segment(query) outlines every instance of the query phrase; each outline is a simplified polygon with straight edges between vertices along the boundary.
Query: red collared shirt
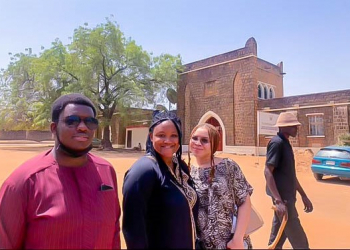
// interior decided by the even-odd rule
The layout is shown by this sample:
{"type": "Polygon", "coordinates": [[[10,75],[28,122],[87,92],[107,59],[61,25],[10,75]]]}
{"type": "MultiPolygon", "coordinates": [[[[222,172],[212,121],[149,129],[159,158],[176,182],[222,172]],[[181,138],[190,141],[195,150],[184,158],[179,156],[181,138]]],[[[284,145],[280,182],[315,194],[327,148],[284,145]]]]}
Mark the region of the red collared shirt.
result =
{"type": "Polygon", "coordinates": [[[110,163],[89,153],[87,164],[81,167],[60,167],[57,163],[49,150],[29,160],[15,170],[3,184],[0,190],[0,248],[63,249],[120,249],[120,230],[119,226],[120,208],[117,191],[116,173],[110,163]]]}

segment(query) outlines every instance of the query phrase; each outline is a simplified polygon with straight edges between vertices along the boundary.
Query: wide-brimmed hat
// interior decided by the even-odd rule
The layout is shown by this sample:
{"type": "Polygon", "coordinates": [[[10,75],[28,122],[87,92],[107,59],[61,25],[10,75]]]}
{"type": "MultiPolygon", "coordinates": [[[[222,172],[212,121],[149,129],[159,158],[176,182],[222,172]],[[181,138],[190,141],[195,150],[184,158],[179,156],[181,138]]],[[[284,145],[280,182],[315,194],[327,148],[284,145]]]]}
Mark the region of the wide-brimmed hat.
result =
{"type": "Polygon", "coordinates": [[[279,116],[275,125],[275,127],[283,127],[294,126],[298,126],[302,124],[299,122],[294,114],[290,112],[281,112],[279,116]]]}

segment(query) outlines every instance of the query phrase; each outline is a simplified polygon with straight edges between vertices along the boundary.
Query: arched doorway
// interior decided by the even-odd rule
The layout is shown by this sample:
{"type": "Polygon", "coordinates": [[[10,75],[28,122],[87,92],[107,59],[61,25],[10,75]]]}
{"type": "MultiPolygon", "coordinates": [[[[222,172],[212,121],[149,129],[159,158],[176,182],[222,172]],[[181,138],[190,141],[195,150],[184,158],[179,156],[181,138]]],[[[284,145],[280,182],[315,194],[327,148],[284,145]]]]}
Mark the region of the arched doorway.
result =
{"type": "Polygon", "coordinates": [[[221,151],[223,150],[222,135],[222,129],[219,122],[213,117],[210,118],[205,122],[208,123],[214,126],[218,129],[220,136],[219,144],[218,147],[217,151],[221,151]]]}

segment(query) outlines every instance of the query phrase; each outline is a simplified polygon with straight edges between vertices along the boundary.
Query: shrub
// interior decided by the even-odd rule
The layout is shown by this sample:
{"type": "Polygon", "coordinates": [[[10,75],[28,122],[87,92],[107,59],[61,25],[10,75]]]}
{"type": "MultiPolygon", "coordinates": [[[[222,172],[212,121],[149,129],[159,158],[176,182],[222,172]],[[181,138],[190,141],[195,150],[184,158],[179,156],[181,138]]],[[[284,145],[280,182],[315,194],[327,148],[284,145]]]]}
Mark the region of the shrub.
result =
{"type": "Polygon", "coordinates": [[[341,145],[346,146],[350,146],[350,133],[345,133],[338,136],[338,144],[341,145]]]}

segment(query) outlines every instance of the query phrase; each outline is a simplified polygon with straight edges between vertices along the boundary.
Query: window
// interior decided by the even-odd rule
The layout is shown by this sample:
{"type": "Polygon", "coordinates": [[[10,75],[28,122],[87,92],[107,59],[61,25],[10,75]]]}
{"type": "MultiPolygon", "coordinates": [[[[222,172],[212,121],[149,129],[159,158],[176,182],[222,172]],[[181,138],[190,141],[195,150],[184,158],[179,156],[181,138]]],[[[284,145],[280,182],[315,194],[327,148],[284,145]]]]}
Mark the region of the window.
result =
{"type": "Polygon", "coordinates": [[[267,99],[268,99],[268,89],[265,85],[264,90],[264,98],[267,99]]]}
{"type": "Polygon", "coordinates": [[[258,98],[264,99],[263,98],[263,94],[262,87],[259,83],[258,86],[258,98]]]}
{"type": "Polygon", "coordinates": [[[258,98],[261,99],[270,99],[275,98],[275,86],[270,84],[258,81],[257,88],[258,94],[258,98]]]}
{"type": "Polygon", "coordinates": [[[323,115],[308,115],[309,121],[309,135],[314,136],[323,136],[324,134],[324,130],[323,115]]]}
{"type": "Polygon", "coordinates": [[[315,155],[319,157],[337,158],[350,159],[350,152],[346,151],[347,150],[335,149],[327,149],[323,148],[315,155]]]}

